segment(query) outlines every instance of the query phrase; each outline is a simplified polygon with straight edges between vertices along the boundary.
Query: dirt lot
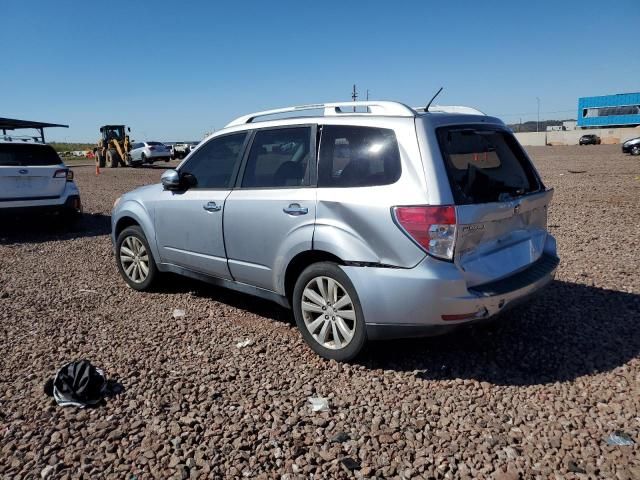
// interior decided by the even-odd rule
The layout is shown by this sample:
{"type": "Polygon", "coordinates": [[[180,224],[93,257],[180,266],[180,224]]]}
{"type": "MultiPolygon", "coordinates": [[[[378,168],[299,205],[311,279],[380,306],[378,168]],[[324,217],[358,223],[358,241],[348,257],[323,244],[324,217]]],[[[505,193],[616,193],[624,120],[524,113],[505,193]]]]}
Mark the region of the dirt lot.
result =
{"type": "Polygon", "coordinates": [[[600,478],[639,479],[640,471],[640,159],[621,155],[618,145],[586,147],[542,147],[529,149],[546,183],[557,190],[548,225],[558,241],[562,261],[556,281],[533,304],[513,310],[499,325],[466,329],[442,338],[376,343],[354,364],[343,365],[318,359],[302,342],[289,313],[271,304],[173,276],[159,293],[141,294],[127,288],[116,271],[108,235],[110,206],[121,192],[159,179],[162,169],[107,169],[96,178],[91,167],[77,167],[76,173],[86,212],[78,231],[67,234],[41,225],[3,225],[0,249],[0,477],[176,478],[299,478],[600,478]],[[43,384],[63,362],[87,357],[125,388],[99,408],[84,410],[57,407],[43,392],[43,384]],[[620,429],[636,441],[635,446],[607,446],[606,437],[620,429]],[[330,412],[311,413],[308,396],[328,396],[330,412]],[[186,318],[172,319],[174,307],[186,310],[186,318]],[[239,350],[235,343],[250,338],[254,344],[239,350]]]}

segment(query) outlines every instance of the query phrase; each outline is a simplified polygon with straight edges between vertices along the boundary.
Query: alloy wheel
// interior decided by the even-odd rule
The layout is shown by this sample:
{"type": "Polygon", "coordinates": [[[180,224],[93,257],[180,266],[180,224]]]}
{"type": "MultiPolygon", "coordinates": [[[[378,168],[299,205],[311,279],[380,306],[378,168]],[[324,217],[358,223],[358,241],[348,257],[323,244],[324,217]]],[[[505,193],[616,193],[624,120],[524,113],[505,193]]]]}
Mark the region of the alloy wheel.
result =
{"type": "Polygon", "coordinates": [[[318,276],[309,281],[303,290],[301,308],[305,326],[314,339],[325,348],[334,350],[346,347],[354,337],[356,326],[356,312],[352,301],[345,288],[333,278],[322,276],[318,276]]]}
{"type": "Polygon", "coordinates": [[[134,236],[127,236],[122,242],[120,248],[120,261],[124,272],[131,281],[137,283],[141,283],[145,281],[149,273],[149,255],[144,245],[140,239],[134,236]]]}

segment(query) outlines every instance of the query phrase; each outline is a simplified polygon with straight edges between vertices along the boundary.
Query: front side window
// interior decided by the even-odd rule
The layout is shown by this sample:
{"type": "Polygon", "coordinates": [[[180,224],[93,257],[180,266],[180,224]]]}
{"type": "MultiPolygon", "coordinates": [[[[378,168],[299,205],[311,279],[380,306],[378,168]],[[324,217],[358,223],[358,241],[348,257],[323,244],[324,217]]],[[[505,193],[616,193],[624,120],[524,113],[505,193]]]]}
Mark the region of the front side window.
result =
{"type": "Polygon", "coordinates": [[[318,187],[357,187],[386,185],[394,183],[400,178],[401,170],[400,154],[395,134],[393,130],[382,128],[351,126],[324,125],[322,131],[319,160],[318,187]]]}
{"type": "Polygon", "coordinates": [[[257,131],[253,140],[242,182],[242,188],[295,187],[309,185],[309,162],[311,154],[311,127],[294,127],[290,128],[266,129],[257,131]]]}
{"type": "Polygon", "coordinates": [[[233,180],[234,173],[240,160],[243,145],[246,137],[246,133],[241,133],[228,135],[210,140],[198,150],[180,170],[180,174],[189,174],[195,177],[195,188],[229,188],[233,180]]]}
{"type": "Polygon", "coordinates": [[[518,196],[540,190],[542,185],[525,153],[512,135],[508,132],[487,127],[474,127],[444,127],[437,129],[438,139],[450,180],[453,193],[457,204],[469,204],[505,201],[518,196]]]}

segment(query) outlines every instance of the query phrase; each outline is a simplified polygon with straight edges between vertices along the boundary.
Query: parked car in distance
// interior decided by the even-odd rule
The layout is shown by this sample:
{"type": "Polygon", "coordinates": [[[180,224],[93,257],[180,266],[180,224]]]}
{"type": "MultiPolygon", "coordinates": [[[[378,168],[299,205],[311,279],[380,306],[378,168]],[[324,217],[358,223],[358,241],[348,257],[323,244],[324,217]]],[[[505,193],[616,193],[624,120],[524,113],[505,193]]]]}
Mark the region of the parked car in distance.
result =
{"type": "Polygon", "coordinates": [[[484,321],[531,297],[553,279],[559,261],[554,237],[547,231],[547,212],[554,190],[547,189],[526,153],[502,121],[470,108],[437,106],[438,111],[421,111],[396,102],[371,101],[308,105],[243,115],[206,139],[174,170],[165,171],[159,184],[138,188],[116,199],[111,219],[116,264],[125,282],[135,290],[149,290],[162,272],[173,272],[268,299],[292,308],[300,332],[310,347],[322,357],[343,361],[355,357],[368,340],[441,334],[468,323],[484,321]],[[298,117],[301,110],[319,110],[325,115],[298,117]],[[290,118],[268,119],[276,114],[290,118]]]}
{"type": "Polygon", "coordinates": [[[174,158],[182,159],[186,157],[198,144],[198,142],[180,142],[174,144],[174,158]]]}
{"type": "Polygon", "coordinates": [[[635,156],[640,154],[640,137],[630,139],[622,143],[622,152],[630,154],[635,156]]]}
{"type": "Polygon", "coordinates": [[[49,213],[59,216],[68,222],[77,219],[82,211],[79,191],[74,181],[74,174],[62,161],[54,149],[49,145],[32,142],[12,141],[8,142],[0,141],[0,213],[49,213]]]}
{"type": "Polygon", "coordinates": [[[587,134],[582,136],[581,136],[579,140],[579,145],[597,145],[601,144],[601,139],[598,135],[592,134],[587,134]]]}
{"type": "Polygon", "coordinates": [[[163,161],[167,162],[171,160],[171,153],[169,148],[161,142],[150,141],[148,142],[139,142],[133,143],[130,153],[131,159],[131,163],[140,165],[146,163],[152,164],[155,161],[163,161]]]}
{"type": "Polygon", "coordinates": [[[169,151],[170,157],[172,159],[176,158],[175,157],[174,146],[173,144],[169,144],[165,143],[165,145],[169,151]]]}

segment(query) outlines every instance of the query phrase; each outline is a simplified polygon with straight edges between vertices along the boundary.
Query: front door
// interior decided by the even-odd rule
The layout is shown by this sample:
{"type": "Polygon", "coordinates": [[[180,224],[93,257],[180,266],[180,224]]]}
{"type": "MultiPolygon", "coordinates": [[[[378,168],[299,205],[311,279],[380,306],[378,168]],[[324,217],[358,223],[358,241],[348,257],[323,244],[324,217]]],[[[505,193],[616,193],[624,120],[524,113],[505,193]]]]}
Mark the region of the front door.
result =
{"type": "Polygon", "coordinates": [[[280,293],[281,276],[289,260],[298,252],[311,250],[316,210],[316,188],[311,186],[315,164],[315,126],[296,126],[290,127],[260,129],[255,132],[245,164],[243,176],[238,185],[227,198],[224,215],[225,241],[230,272],[235,280],[280,293]]]}
{"type": "Polygon", "coordinates": [[[227,264],[223,232],[223,217],[226,201],[237,173],[245,141],[247,135],[243,132],[213,138],[200,148],[179,170],[180,177],[190,177],[193,185],[183,191],[163,191],[155,206],[156,240],[162,262],[181,266],[197,272],[221,278],[231,278],[227,264]]]}

